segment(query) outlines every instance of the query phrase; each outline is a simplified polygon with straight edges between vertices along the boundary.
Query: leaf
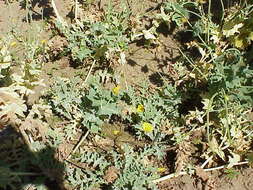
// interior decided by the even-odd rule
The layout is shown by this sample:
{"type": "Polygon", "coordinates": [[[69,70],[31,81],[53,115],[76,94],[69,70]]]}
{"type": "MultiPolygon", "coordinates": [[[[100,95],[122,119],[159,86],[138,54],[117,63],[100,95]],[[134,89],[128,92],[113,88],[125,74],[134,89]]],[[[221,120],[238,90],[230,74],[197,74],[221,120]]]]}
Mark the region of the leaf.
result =
{"type": "Polygon", "coordinates": [[[6,164],[4,167],[0,165],[0,188],[1,186],[4,190],[11,182],[14,182],[11,180],[16,179],[12,176],[11,172],[12,174],[12,172],[9,167],[6,167],[6,164]]]}
{"type": "Polygon", "coordinates": [[[22,117],[25,117],[24,112],[26,112],[27,108],[28,107],[24,104],[10,103],[12,104],[9,104],[3,107],[3,111],[1,115],[3,114],[7,114],[13,112],[18,115],[22,117]]]}
{"type": "Polygon", "coordinates": [[[10,113],[14,113],[22,117],[25,117],[24,112],[28,111],[27,110],[27,106],[25,104],[24,100],[22,100],[16,92],[14,92],[13,88],[9,87],[2,87],[4,88],[0,88],[0,108],[1,112],[0,113],[0,117],[7,115],[10,113]]]}
{"type": "Polygon", "coordinates": [[[225,160],[225,154],[224,153],[219,146],[217,141],[215,137],[213,137],[210,142],[209,145],[210,148],[212,152],[216,153],[221,159],[225,160]]]}
{"type": "Polygon", "coordinates": [[[250,152],[246,154],[246,156],[250,164],[253,164],[253,152],[250,152]]]}
{"type": "Polygon", "coordinates": [[[240,155],[236,154],[232,152],[231,151],[232,157],[231,156],[227,156],[229,157],[229,163],[228,168],[232,168],[234,165],[234,164],[238,163],[241,159],[240,155]]]}
{"type": "Polygon", "coordinates": [[[121,52],[120,54],[119,63],[123,65],[127,63],[126,58],[126,56],[124,52],[121,52]]]}
{"type": "Polygon", "coordinates": [[[10,63],[12,59],[9,50],[8,52],[8,48],[7,46],[3,46],[1,50],[0,51],[0,59],[1,57],[0,61],[1,65],[0,63],[0,71],[2,66],[3,69],[4,68],[6,68],[10,66],[10,63]]]}
{"type": "Polygon", "coordinates": [[[119,109],[115,103],[111,104],[102,105],[99,109],[97,113],[99,115],[107,115],[118,114],[120,112],[119,109]]]}
{"type": "Polygon", "coordinates": [[[95,51],[95,55],[94,56],[96,60],[100,60],[99,59],[104,57],[106,52],[108,51],[108,47],[105,45],[101,47],[96,49],[95,51]]]}
{"type": "Polygon", "coordinates": [[[229,37],[237,33],[241,33],[239,31],[239,29],[243,27],[244,24],[242,23],[237,23],[239,24],[234,24],[232,28],[225,30],[227,29],[223,29],[223,34],[227,37],[229,37]]]}
{"type": "Polygon", "coordinates": [[[144,35],[144,38],[148,40],[152,39],[153,40],[157,38],[148,30],[144,30],[142,31],[144,35]]]}
{"type": "Polygon", "coordinates": [[[212,98],[211,100],[209,99],[203,99],[202,102],[203,106],[204,104],[203,109],[209,111],[210,113],[213,109],[212,102],[212,98]]]}

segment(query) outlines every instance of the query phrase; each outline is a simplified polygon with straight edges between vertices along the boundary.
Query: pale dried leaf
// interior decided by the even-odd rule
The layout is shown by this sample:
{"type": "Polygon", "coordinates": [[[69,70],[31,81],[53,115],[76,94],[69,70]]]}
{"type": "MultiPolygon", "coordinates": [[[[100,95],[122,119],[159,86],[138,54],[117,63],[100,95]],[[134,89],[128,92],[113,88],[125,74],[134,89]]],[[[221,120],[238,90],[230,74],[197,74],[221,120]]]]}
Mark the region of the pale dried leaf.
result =
{"type": "Polygon", "coordinates": [[[191,143],[192,142],[187,141],[183,141],[183,142],[179,144],[178,149],[176,151],[177,155],[176,158],[175,167],[176,173],[178,173],[182,171],[187,165],[188,164],[190,163],[190,157],[195,150],[194,149],[191,143]]]}
{"type": "Polygon", "coordinates": [[[210,148],[212,152],[216,153],[218,156],[224,160],[225,160],[225,154],[224,153],[219,146],[217,141],[215,137],[213,137],[210,142],[209,145],[210,148]]]}
{"type": "Polygon", "coordinates": [[[232,157],[231,156],[227,156],[229,157],[229,163],[228,168],[232,168],[234,165],[234,164],[238,163],[241,159],[240,155],[236,154],[232,152],[231,151],[232,157]]]}
{"type": "Polygon", "coordinates": [[[118,177],[119,171],[115,166],[111,166],[106,170],[105,175],[104,177],[103,177],[105,181],[107,181],[109,183],[113,183],[118,177]]]}
{"type": "Polygon", "coordinates": [[[157,38],[151,33],[151,32],[147,30],[144,30],[142,31],[144,35],[144,38],[148,40],[153,40],[157,38]]]}
{"type": "Polygon", "coordinates": [[[42,141],[46,141],[46,136],[47,128],[46,124],[41,121],[37,119],[34,119],[27,117],[20,127],[21,130],[26,130],[30,131],[33,135],[33,136],[37,138],[40,137],[42,138],[42,141]]]}

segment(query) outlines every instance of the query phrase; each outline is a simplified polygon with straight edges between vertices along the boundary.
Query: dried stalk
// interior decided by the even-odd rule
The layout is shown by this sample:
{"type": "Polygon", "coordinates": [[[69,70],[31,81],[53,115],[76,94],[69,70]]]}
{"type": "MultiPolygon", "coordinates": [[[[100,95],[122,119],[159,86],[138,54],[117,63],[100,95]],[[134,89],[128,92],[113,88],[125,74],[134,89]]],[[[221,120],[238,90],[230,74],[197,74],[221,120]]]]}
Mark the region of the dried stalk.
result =
{"type": "MultiPolygon", "coordinates": [[[[158,183],[162,181],[164,181],[168,179],[170,179],[174,177],[177,177],[182,175],[186,175],[188,173],[186,172],[180,172],[178,173],[173,173],[168,175],[152,181],[154,182],[152,183],[158,183]]],[[[226,168],[227,166],[228,165],[224,165],[222,166],[211,168],[204,169],[205,172],[217,170],[226,168]]],[[[235,166],[247,164],[250,162],[247,161],[242,161],[244,162],[239,162],[232,165],[235,166]]]]}
{"type": "Polygon", "coordinates": [[[57,19],[62,25],[62,26],[67,27],[67,24],[64,20],[60,15],[56,7],[54,0],[52,0],[51,4],[52,4],[53,9],[56,15],[57,19]]]}

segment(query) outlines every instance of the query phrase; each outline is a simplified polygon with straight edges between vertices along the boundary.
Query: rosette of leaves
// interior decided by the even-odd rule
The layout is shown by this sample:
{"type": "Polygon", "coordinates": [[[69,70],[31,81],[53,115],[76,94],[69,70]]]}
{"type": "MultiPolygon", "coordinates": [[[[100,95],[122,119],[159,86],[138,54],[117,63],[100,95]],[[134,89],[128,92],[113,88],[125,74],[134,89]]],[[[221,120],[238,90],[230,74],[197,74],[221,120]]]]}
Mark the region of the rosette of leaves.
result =
{"type": "Polygon", "coordinates": [[[127,32],[128,28],[128,19],[130,12],[125,8],[119,12],[115,11],[112,7],[109,7],[106,12],[100,20],[95,21],[89,20],[85,20],[77,23],[68,28],[62,29],[64,34],[67,39],[68,43],[68,49],[71,53],[72,58],[77,61],[82,62],[89,58],[91,59],[102,60],[106,59],[109,60],[115,56],[113,55],[118,55],[126,49],[129,41],[127,32]]]}
{"type": "Polygon", "coordinates": [[[57,79],[49,92],[49,97],[51,97],[49,100],[53,110],[58,114],[65,117],[66,119],[70,120],[75,119],[79,119],[80,117],[81,91],[78,87],[78,86],[80,82],[80,78],[73,78],[72,80],[64,79],[57,79]]]}

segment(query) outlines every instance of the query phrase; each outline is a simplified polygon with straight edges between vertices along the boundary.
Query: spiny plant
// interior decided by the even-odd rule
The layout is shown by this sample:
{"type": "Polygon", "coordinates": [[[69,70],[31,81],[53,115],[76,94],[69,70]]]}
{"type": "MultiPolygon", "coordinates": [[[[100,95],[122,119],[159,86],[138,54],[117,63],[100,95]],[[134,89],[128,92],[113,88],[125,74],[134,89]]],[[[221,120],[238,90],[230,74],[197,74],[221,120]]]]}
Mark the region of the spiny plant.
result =
{"type": "Polygon", "coordinates": [[[176,93],[176,89],[170,85],[166,85],[160,89],[148,94],[144,86],[137,92],[129,86],[127,91],[118,85],[111,89],[107,89],[101,85],[99,76],[90,76],[87,88],[78,88],[78,84],[76,79],[69,80],[67,79],[56,82],[49,94],[50,95],[49,102],[52,108],[55,113],[64,116],[69,120],[76,120],[83,126],[85,131],[89,131],[91,137],[86,140],[95,145],[94,150],[85,145],[79,148],[79,150],[72,154],[70,161],[75,164],[86,163],[89,165],[87,169],[68,168],[72,176],[67,179],[71,185],[76,185],[81,188],[92,188],[99,187],[105,184],[117,189],[137,188],[144,189],[149,186],[154,187],[152,180],[158,175],[157,170],[160,164],[155,164],[148,167],[140,160],[145,157],[147,162],[151,162],[150,157],[163,160],[165,155],[164,146],[167,142],[167,135],[162,132],[160,128],[163,126],[166,119],[174,119],[178,117],[177,107],[180,102],[180,95],[176,93]],[[105,177],[110,167],[116,167],[114,173],[117,177],[109,184],[105,177]],[[84,184],[79,178],[83,178],[87,179],[84,184]],[[103,143],[113,142],[105,147],[104,147],[103,143]],[[104,151],[102,147],[111,150],[111,152],[104,151]],[[144,182],[141,185],[140,181],[144,182]],[[135,149],[139,151],[132,151],[135,149]],[[86,183],[88,179],[89,183],[86,183]]]}
{"type": "MultiPolygon", "coordinates": [[[[202,143],[206,142],[209,147],[206,153],[202,153],[204,157],[209,158],[211,154],[216,155],[226,162],[233,163],[238,162],[245,157],[245,153],[249,150],[252,136],[246,134],[252,121],[242,118],[245,113],[251,112],[253,96],[252,79],[252,67],[244,60],[247,54],[244,50],[243,45],[247,46],[251,43],[250,38],[245,38],[246,41],[241,41],[239,46],[228,40],[229,36],[237,37],[245,35],[244,29],[248,31],[247,36],[251,31],[246,29],[248,26],[247,22],[252,17],[249,11],[251,8],[251,4],[242,4],[237,14],[242,16],[237,17],[232,13],[224,14],[217,23],[212,17],[211,5],[212,1],[207,2],[176,1],[178,2],[165,2],[161,9],[161,14],[158,14],[157,21],[170,23],[174,22],[178,25],[183,22],[185,26],[192,34],[191,40],[186,44],[189,49],[197,49],[198,55],[193,56],[190,52],[180,50],[185,60],[180,60],[191,72],[183,85],[185,85],[182,92],[183,96],[187,97],[187,92],[190,86],[195,87],[201,97],[202,107],[196,106],[196,110],[190,110],[186,116],[186,123],[190,124],[192,131],[203,128],[207,137],[202,143]],[[237,142],[239,138],[242,143],[243,149],[237,142]],[[236,137],[235,132],[236,130],[240,135],[236,137]],[[206,86],[202,89],[198,89],[199,86],[206,86]],[[208,9],[204,9],[205,2],[208,9]],[[219,24],[224,22],[224,26],[219,24]],[[228,151],[227,155],[224,151],[228,151]]],[[[181,125],[179,134],[184,131],[185,126],[181,125]]],[[[182,85],[177,86],[182,88],[182,85]]],[[[188,139],[190,134],[188,132],[188,139]]]]}
{"type": "Polygon", "coordinates": [[[112,61],[113,59],[123,56],[123,52],[128,48],[129,38],[128,30],[130,26],[129,27],[128,19],[130,15],[130,10],[123,6],[120,11],[116,11],[109,3],[109,5],[103,14],[94,16],[89,14],[79,20],[75,23],[69,26],[65,27],[60,24],[57,25],[68,41],[68,45],[67,49],[71,54],[72,59],[81,62],[86,61],[91,59],[112,61]]]}

